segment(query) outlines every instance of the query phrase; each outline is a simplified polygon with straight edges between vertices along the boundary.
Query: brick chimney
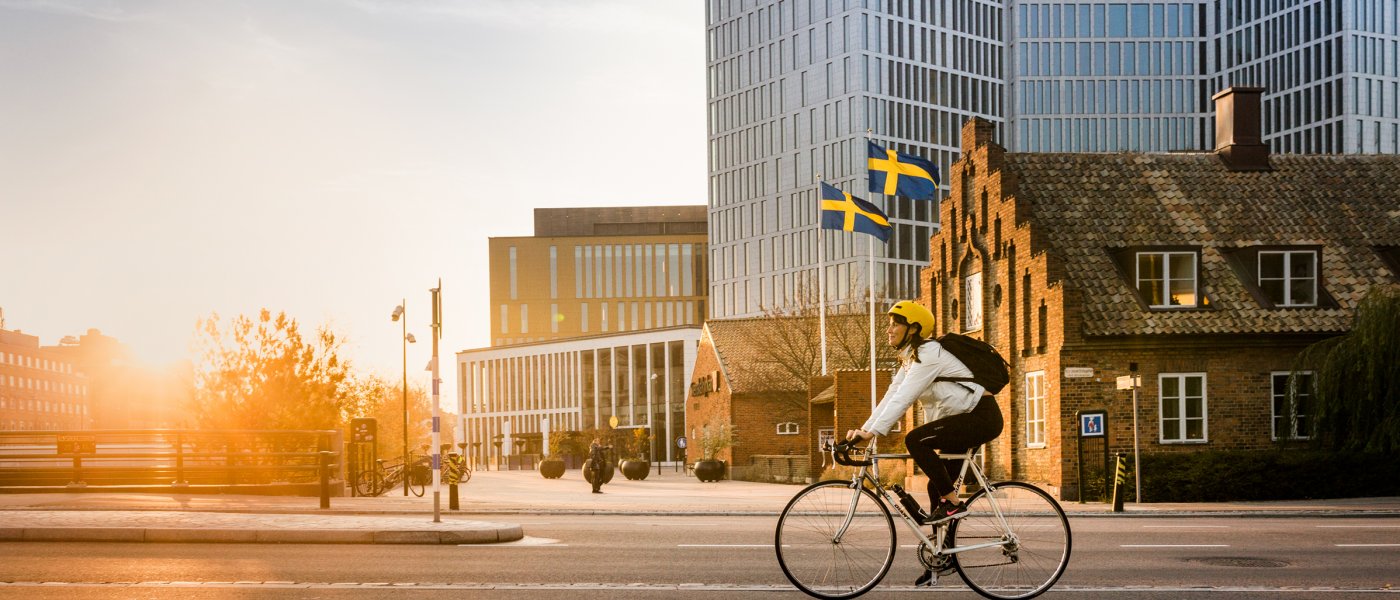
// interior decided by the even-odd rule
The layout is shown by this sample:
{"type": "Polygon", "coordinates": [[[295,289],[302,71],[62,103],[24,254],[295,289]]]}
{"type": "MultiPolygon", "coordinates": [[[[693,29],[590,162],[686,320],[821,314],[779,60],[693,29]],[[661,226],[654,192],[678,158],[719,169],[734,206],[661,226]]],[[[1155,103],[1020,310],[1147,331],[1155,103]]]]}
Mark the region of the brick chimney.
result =
{"type": "Polygon", "coordinates": [[[979,117],[973,117],[964,123],[961,134],[962,151],[966,153],[992,141],[995,130],[995,124],[979,117]]]}
{"type": "Polygon", "coordinates": [[[1268,145],[1262,142],[1261,99],[1264,88],[1256,87],[1230,87],[1214,95],[1216,111],[1216,152],[1224,164],[1232,171],[1271,171],[1268,145]]]}

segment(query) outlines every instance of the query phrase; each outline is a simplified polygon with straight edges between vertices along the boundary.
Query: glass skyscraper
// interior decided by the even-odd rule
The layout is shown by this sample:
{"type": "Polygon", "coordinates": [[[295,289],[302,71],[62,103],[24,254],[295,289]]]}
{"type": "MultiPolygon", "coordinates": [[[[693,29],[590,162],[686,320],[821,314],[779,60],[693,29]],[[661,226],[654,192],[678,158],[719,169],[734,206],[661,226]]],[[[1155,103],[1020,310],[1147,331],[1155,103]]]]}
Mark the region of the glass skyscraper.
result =
{"type": "Polygon", "coordinates": [[[872,283],[885,299],[916,296],[918,268],[927,265],[927,239],[936,226],[934,204],[865,193],[865,136],[888,147],[930,158],[945,171],[958,154],[961,123],[976,115],[993,122],[1004,146],[1014,152],[1204,151],[1214,149],[1213,94],[1232,85],[1264,87],[1264,139],[1276,153],[1400,153],[1400,17],[1395,0],[1227,0],[1032,2],[1009,0],[707,0],[707,51],[711,318],[752,316],[814,302],[819,257],[825,256],[828,301],[846,303],[872,283]],[[896,227],[888,245],[875,244],[876,272],[868,279],[865,236],[836,232],[818,233],[817,177],[885,208],[896,227]]]}

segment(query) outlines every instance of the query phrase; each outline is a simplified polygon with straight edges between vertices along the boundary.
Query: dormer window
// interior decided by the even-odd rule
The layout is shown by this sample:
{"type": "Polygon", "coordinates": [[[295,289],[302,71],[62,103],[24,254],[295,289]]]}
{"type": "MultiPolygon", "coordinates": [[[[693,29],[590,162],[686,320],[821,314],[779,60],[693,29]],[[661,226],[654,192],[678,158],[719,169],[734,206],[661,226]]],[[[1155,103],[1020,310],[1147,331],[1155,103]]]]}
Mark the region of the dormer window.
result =
{"type": "Polygon", "coordinates": [[[1258,285],[1261,292],[1275,307],[1297,307],[1316,306],[1318,302],[1317,252],[1312,250],[1300,250],[1296,251],[1259,251],[1258,256],[1258,285]]]}
{"type": "Polygon", "coordinates": [[[1189,308],[1198,306],[1197,252],[1162,251],[1151,252],[1136,252],[1136,272],[1135,277],[1137,289],[1150,308],[1189,308]]]}

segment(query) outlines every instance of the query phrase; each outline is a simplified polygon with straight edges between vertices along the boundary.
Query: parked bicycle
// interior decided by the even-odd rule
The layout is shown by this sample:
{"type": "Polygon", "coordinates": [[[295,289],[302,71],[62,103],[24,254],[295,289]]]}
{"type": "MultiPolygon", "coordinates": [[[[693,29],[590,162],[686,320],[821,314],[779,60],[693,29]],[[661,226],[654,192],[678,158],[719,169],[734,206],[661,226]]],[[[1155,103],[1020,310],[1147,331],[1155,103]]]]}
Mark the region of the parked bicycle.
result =
{"type": "Polygon", "coordinates": [[[978,462],[980,446],[960,455],[942,454],[943,459],[963,459],[963,468],[955,482],[960,487],[969,471],[980,488],[967,500],[967,515],[927,530],[879,479],[878,461],[911,458],[906,454],[876,454],[873,443],[863,449],[844,442],[832,446],[829,442],[822,449],[831,452],[836,463],[857,468],[851,479],[819,481],[801,490],[782,511],[775,531],[775,548],[782,571],[795,586],[811,596],[826,599],[856,598],[878,585],[893,564],[897,538],[891,506],[919,542],[917,556],[924,569],[933,573],[928,585],[936,584],[938,576],[954,571],[976,593],[995,600],[1032,598],[1051,588],[1066,569],[1071,549],[1071,532],[1064,511],[1049,494],[1032,485],[1017,481],[989,482],[978,462]]]}
{"type": "Polygon", "coordinates": [[[410,454],[410,462],[386,465],[383,459],[376,460],[376,468],[361,471],[356,478],[355,485],[356,493],[363,496],[377,496],[399,487],[403,483],[405,475],[405,464],[408,464],[408,490],[416,496],[422,497],[426,489],[426,485],[432,481],[432,471],[428,458],[422,457],[413,460],[410,454]]]}

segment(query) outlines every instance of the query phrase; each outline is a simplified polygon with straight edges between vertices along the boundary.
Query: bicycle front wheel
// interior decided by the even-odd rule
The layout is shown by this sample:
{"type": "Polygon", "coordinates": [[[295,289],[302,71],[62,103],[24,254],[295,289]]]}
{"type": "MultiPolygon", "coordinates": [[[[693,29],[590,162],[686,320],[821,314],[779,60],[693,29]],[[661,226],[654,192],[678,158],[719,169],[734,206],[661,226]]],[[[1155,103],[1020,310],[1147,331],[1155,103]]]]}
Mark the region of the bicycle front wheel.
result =
{"type": "Polygon", "coordinates": [[[955,548],[985,546],[953,554],[953,565],[967,585],[982,596],[996,600],[1009,599],[1029,599],[1046,591],[1057,581],[1067,566],[1071,549],[1071,532],[1064,511],[1048,494],[1032,485],[1020,482],[1001,482],[979,491],[968,500],[968,515],[950,525],[948,546],[955,548]]]}
{"type": "Polygon", "coordinates": [[[785,575],[799,589],[812,596],[825,599],[844,599],[859,596],[877,585],[893,563],[896,546],[894,523],[888,508],[870,490],[853,488],[850,481],[833,480],[815,483],[799,492],[782,511],[776,528],[775,545],[778,561],[785,575]]]}
{"type": "Polygon", "coordinates": [[[377,488],[377,480],[375,471],[361,471],[357,476],[354,483],[354,488],[357,494],[361,496],[376,496],[381,492],[377,488]]]}

